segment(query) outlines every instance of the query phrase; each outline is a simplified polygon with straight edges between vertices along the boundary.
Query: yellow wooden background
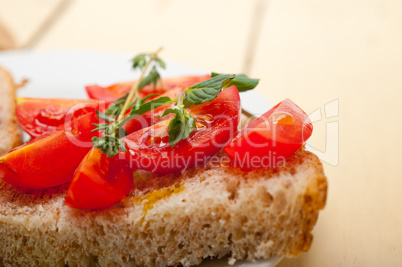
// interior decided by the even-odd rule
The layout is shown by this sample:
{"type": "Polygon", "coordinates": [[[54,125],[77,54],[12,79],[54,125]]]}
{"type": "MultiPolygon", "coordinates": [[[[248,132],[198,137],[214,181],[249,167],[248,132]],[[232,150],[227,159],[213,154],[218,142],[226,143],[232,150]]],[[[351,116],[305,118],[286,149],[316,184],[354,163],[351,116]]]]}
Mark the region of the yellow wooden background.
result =
{"type": "Polygon", "coordinates": [[[324,1],[205,0],[99,1],[93,0],[0,0],[0,48],[59,49],[84,49],[135,53],[139,51],[151,51],[163,44],[163,58],[221,72],[242,72],[262,79],[258,90],[274,103],[289,97],[315,118],[315,131],[311,139],[311,146],[320,152],[329,182],[328,202],[314,230],[314,240],[311,250],[297,258],[283,260],[278,266],[402,266],[402,129],[401,125],[402,107],[402,1],[324,1]]]}

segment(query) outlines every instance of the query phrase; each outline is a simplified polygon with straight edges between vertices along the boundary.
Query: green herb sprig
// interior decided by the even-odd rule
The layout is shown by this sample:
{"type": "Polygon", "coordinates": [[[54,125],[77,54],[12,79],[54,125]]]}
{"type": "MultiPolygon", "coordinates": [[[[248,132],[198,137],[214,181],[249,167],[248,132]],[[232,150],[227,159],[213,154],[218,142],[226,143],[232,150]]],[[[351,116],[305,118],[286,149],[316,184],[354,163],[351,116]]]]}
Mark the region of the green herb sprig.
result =
{"type": "Polygon", "coordinates": [[[100,138],[96,136],[91,139],[95,147],[98,148],[109,157],[113,157],[120,152],[125,152],[126,150],[124,142],[120,138],[124,137],[127,134],[122,127],[127,122],[126,115],[127,111],[131,108],[130,117],[134,114],[139,115],[150,110],[156,106],[169,101],[169,98],[164,98],[157,101],[151,101],[146,103],[144,102],[154,95],[150,95],[142,99],[138,98],[138,91],[145,86],[152,83],[155,87],[160,77],[158,67],[162,68],[166,67],[165,63],[157,56],[161,50],[161,48],[154,53],[142,54],[136,56],[133,60],[133,66],[134,70],[140,70],[141,74],[138,80],[133,85],[131,89],[128,93],[111,104],[104,114],[97,111],[98,117],[107,123],[95,124],[96,128],[92,131],[104,130],[100,138]],[[153,66],[147,75],[147,70],[152,64],[153,66]]]}
{"type": "Polygon", "coordinates": [[[169,114],[175,114],[168,125],[169,141],[169,145],[173,147],[181,140],[188,138],[195,128],[195,120],[186,108],[211,101],[216,98],[221,91],[233,85],[241,92],[253,89],[257,86],[259,79],[249,79],[246,75],[224,74],[212,73],[210,79],[204,81],[193,85],[188,88],[176,98],[162,97],[149,101],[148,100],[155,95],[149,95],[141,99],[137,96],[140,89],[149,84],[157,85],[160,80],[160,75],[157,68],[166,68],[165,64],[158,56],[160,49],[154,53],[137,55],[133,60],[133,68],[141,70],[141,74],[139,78],[128,93],[111,104],[104,114],[97,111],[98,117],[106,122],[99,124],[93,124],[97,127],[93,131],[103,130],[101,138],[97,137],[92,138],[93,144],[109,157],[113,157],[120,152],[126,152],[125,143],[120,139],[127,134],[123,128],[124,124],[135,117],[164,105],[175,103],[177,104],[171,108],[166,110],[160,117],[163,117],[169,114]],[[151,70],[147,74],[147,70],[152,66],[151,70]],[[131,112],[127,113],[131,108],[131,112]]]}

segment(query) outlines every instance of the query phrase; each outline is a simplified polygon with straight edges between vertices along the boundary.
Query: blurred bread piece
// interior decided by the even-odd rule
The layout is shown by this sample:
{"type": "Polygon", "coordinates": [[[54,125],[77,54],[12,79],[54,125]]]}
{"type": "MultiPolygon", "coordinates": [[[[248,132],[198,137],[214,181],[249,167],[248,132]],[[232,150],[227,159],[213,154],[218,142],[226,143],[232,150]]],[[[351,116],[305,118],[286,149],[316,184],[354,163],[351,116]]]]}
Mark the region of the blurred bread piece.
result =
{"type": "Polygon", "coordinates": [[[0,50],[14,49],[16,46],[13,38],[9,31],[7,30],[2,21],[0,21],[0,50]]]}
{"type": "Polygon", "coordinates": [[[17,119],[15,113],[16,86],[10,73],[1,67],[0,68],[0,155],[5,153],[17,146],[21,144],[21,136],[20,131],[18,127],[17,119]]]}
{"type": "Polygon", "coordinates": [[[276,255],[283,256],[295,256],[309,249],[312,241],[311,231],[317,220],[319,211],[326,205],[327,181],[321,164],[317,156],[304,150],[299,150],[284,167],[273,169],[258,169],[247,172],[210,163],[206,166],[187,170],[179,174],[172,174],[160,176],[144,172],[136,172],[137,189],[132,191],[125,199],[108,210],[91,212],[70,209],[63,204],[67,186],[23,194],[4,182],[0,182],[0,258],[4,266],[192,266],[200,263],[204,258],[230,255],[232,264],[235,260],[244,259],[252,260],[265,259],[276,255]]]}

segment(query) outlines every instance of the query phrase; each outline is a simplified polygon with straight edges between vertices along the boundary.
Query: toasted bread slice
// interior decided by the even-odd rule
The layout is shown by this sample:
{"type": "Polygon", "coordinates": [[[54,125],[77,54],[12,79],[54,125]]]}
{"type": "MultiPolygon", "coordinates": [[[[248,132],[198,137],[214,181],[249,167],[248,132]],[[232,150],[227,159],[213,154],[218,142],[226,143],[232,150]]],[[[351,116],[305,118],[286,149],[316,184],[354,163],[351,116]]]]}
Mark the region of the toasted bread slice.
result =
{"type": "Polygon", "coordinates": [[[0,155],[5,153],[17,146],[21,144],[21,137],[15,113],[15,109],[16,87],[13,80],[12,76],[4,69],[0,67],[0,96],[1,94],[0,103],[0,155]]]}
{"type": "Polygon", "coordinates": [[[48,190],[22,193],[4,182],[0,183],[0,257],[4,265],[55,266],[86,266],[90,265],[109,266],[190,266],[200,263],[204,258],[230,256],[232,262],[237,259],[246,259],[250,260],[265,259],[275,255],[294,256],[310,248],[312,237],[311,231],[317,220],[319,210],[324,207],[326,199],[327,183],[322,166],[317,156],[303,149],[294,154],[284,167],[273,169],[258,169],[247,172],[227,167],[212,166],[211,161],[207,166],[186,170],[181,173],[159,176],[150,173],[136,172],[137,189],[132,191],[125,199],[108,210],[91,212],[70,209],[63,204],[67,185],[48,190]]]}

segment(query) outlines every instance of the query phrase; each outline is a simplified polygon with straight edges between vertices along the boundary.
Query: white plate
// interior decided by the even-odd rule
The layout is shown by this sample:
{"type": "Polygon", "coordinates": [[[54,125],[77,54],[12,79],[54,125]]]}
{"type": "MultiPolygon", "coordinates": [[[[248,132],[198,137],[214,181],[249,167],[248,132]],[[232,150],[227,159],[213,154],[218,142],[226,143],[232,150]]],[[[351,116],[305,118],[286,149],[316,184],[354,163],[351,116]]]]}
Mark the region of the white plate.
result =
{"type": "MultiPolygon", "coordinates": [[[[139,75],[131,70],[131,59],[133,55],[87,51],[9,51],[5,52],[0,52],[0,65],[4,67],[12,73],[17,83],[26,78],[30,81],[23,89],[18,90],[18,96],[22,97],[67,98],[87,98],[84,86],[90,84],[109,85],[117,82],[135,79],[139,75]]],[[[246,110],[255,115],[262,114],[268,110],[271,106],[269,102],[261,95],[254,91],[251,91],[241,94],[242,105],[246,110]]],[[[162,77],[184,75],[195,75],[208,73],[214,70],[207,71],[197,68],[187,66],[172,62],[167,62],[167,69],[161,72],[162,77]]],[[[259,261],[255,263],[241,262],[237,262],[234,266],[251,267],[270,267],[275,266],[280,259],[279,257],[274,257],[266,261],[259,261]]],[[[229,266],[226,258],[221,260],[206,260],[201,266],[205,267],[210,266],[216,266],[220,267],[229,266]]]]}

